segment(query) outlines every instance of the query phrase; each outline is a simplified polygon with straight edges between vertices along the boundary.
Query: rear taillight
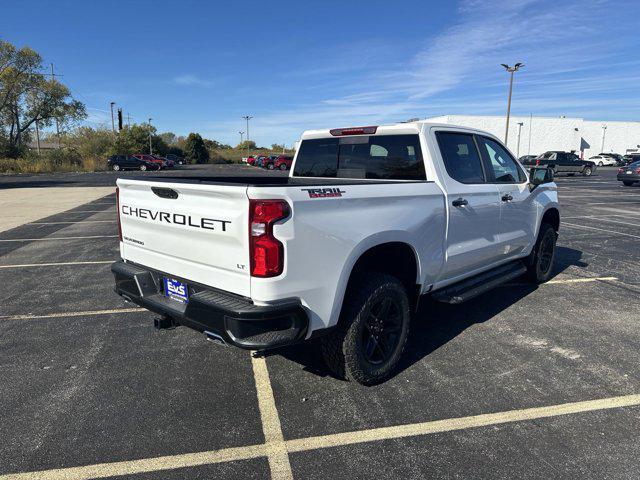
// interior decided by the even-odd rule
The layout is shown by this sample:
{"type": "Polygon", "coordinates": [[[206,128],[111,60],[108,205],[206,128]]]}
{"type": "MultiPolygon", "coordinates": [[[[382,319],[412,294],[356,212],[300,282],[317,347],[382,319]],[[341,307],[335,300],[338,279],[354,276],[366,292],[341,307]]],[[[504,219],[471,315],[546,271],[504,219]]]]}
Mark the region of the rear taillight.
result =
{"type": "Polygon", "coordinates": [[[330,134],[333,136],[359,135],[362,134],[375,134],[377,130],[377,126],[367,126],[363,127],[358,127],[346,128],[334,129],[330,130],[330,134]]]}
{"type": "Polygon", "coordinates": [[[635,172],[636,174],[640,174],[640,168],[636,168],[635,172]]]}
{"type": "Polygon", "coordinates": [[[540,164],[540,159],[536,159],[536,166],[539,166],[540,164]]]}
{"type": "Polygon", "coordinates": [[[619,168],[618,171],[618,173],[622,173],[624,172],[624,168],[619,168]]]}
{"type": "Polygon", "coordinates": [[[117,215],[117,219],[118,235],[119,241],[122,241],[122,232],[120,218],[120,210],[119,191],[119,187],[116,187],[116,197],[117,215]]]}
{"type": "Polygon", "coordinates": [[[274,223],[288,216],[290,212],[289,204],[282,200],[250,200],[249,224],[251,275],[257,277],[273,277],[282,274],[284,263],[284,245],[273,236],[273,227],[274,223]]]}

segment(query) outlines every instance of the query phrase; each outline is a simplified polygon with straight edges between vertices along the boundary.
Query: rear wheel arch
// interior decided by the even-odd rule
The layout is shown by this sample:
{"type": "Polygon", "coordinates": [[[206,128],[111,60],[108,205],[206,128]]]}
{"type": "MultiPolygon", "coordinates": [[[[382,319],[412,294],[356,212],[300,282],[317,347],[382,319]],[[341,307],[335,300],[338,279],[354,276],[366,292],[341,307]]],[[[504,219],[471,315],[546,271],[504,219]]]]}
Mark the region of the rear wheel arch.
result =
{"type": "Polygon", "coordinates": [[[362,252],[357,258],[350,269],[341,300],[339,304],[338,315],[341,311],[350,288],[368,272],[376,272],[386,274],[398,278],[405,288],[413,305],[418,299],[420,266],[418,256],[413,246],[408,243],[400,241],[392,241],[371,246],[362,252]]]}

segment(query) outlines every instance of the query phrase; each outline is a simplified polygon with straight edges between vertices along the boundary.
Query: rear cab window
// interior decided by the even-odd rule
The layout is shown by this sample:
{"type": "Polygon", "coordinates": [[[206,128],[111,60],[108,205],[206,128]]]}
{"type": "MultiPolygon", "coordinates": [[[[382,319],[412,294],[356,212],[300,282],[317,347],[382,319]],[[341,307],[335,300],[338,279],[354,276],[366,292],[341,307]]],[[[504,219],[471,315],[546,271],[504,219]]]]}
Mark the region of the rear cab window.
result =
{"type": "Polygon", "coordinates": [[[294,176],[303,177],[341,178],[354,179],[425,180],[426,176],[420,143],[419,134],[405,134],[401,135],[362,135],[302,140],[294,168],[294,176]]]}

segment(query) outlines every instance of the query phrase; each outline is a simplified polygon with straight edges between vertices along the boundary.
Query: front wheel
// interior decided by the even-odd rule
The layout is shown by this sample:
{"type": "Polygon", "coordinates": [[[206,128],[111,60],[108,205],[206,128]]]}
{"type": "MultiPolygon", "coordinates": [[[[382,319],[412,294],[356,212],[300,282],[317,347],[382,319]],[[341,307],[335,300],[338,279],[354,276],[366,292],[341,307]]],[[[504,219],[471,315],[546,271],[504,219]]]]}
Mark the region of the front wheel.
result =
{"type": "Polygon", "coordinates": [[[285,171],[287,170],[287,166],[284,162],[283,164],[281,164],[279,168],[281,168],[279,169],[285,171]]]}
{"type": "Polygon", "coordinates": [[[120,166],[118,164],[114,164],[112,167],[113,171],[118,171],[120,170],[120,166]]]}
{"type": "Polygon", "coordinates": [[[555,250],[557,234],[553,226],[547,223],[543,223],[540,228],[537,240],[529,258],[528,273],[529,278],[533,283],[540,284],[548,281],[552,273],[555,256],[555,250]]]}
{"type": "Polygon", "coordinates": [[[338,326],[329,334],[322,338],[321,344],[323,356],[327,365],[337,377],[353,380],[363,385],[373,385],[381,382],[390,376],[401,357],[408,334],[411,315],[409,300],[404,286],[396,277],[374,272],[369,272],[355,280],[346,295],[338,326]]]}
{"type": "Polygon", "coordinates": [[[602,167],[603,166],[603,162],[601,160],[598,164],[599,167],[602,167]]]}
{"type": "Polygon", "coordinates": [[[268,163],[267,169],[272,170],[274,170],[275,167],[274,164],[270,163],[269,165],[268,163]]]}
{"type": "Polygon", "coordinates": [[[141,165],[139,168],[140,171],[146,171],[147,169],[146,165],[141,165]]]}
{"type": "Polygon", "coordinates": [[[585,167],[582,173],[583,173],[584,176],[591,176],[593,172],[592,168],[590,167],[585,167]]]}
{"type": "Polygon", "coordinates": [[[623,185],[628,187],[633,185],[635,183],[631,181],[623,181],[623,185]]]}

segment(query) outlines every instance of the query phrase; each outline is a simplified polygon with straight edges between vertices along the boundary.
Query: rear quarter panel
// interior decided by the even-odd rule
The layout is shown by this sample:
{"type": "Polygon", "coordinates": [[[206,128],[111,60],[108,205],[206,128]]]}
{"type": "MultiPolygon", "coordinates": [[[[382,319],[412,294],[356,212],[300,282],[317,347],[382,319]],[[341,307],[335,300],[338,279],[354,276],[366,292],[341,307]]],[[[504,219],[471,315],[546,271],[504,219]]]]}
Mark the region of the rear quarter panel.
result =
{"type": "Polygon", "coordinates": [[[249,187],[248,196],[252,199],[282,198],[288,201],[292,208],[291,217],[274,227],[274,235],[283,242],[285,250],[285,270],[279,277],[268,279],[251,278],[251,297],[257,303],[299,297],[311,315],[311,330],[332,326],[337,322],[345,290],[352,268],[360,256],[371,247],[388,242],[405,242],[413,248],[418,262],[418,277],[416,283],[429,283],[437,276],[442,266],[445,225],[444,195],[434,182],[390,182],[381,184],[361,185],[333,185],[329,182],[325,186],[268,188],[249,187]],[[307,188],[340,188],[340,196],[329,198],[312,198],[307,188]]]}

